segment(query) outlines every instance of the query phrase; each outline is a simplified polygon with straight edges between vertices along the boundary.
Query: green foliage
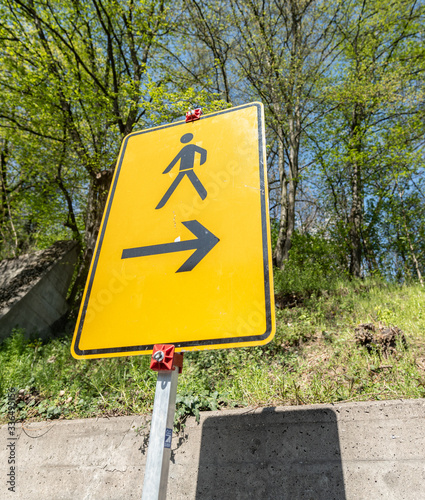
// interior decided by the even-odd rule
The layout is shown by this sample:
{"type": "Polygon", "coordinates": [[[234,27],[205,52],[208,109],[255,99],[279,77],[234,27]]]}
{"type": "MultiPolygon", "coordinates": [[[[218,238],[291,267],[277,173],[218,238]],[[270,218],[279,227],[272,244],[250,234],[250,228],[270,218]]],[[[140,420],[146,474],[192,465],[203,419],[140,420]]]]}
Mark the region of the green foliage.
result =
{"type": "Polygon", "coordinates": [[[16,256],[30,249],[46,247],[57,239],[72,238],[92,245],[102,214],[103,206],[111,177],[123,138],[132,131],[183,118],[188,108],[196,104],[203,106],[205,113],[228,106],[216,93],[209,92],[198,82],[187,83],[172,77],[172,69],[167,58],[178,37],[176,19],[180,12],[173,1],[123,2],[105,0],[100,8],[91,2],[46,0],[29,5],[25,2],[8,2],[0,4],[0,89],[2,96],[0,103],[0,258],[16,256]]]}
{"type": "MultiPolygon", "coordinates": [[[[276,246],[278,218],[282,218],[280,246],[286,259],[286,240],[296,226],[315,235],[320,231],[335,242],[336,266],[359,276],[377,274],[402,280],[420,276],[425,269],[423,199],[423,95],[424,47],[422,39],[425,10],[423,3],[368,1],[261,2],[209,0],[202,3],[153,0],[138,3],[105,0],[100,10],[91,2],[46,0],[29,4],[20,0],[0,4],[0,150],[0,258],[16,256],[31,249],[45,248],[56,239],[71,238],[93,246],[109,184],[123,137],[131,132],[183,118],[187,109],[200,104],[206,113],[251,100],[260,100],[265,104],[271,203],[273,215],[272,240],[276,246]],[[354,273],[353,260],[359,265],[354,273]]],[[[283,288],[306,288],[325,269],[317,257],[310,266],[304,265],[304,279],[299,277],[289,261],[283,288]]]]}
{"type": "Polygon", "coordinates": [[[291,294],[297,296],[306,297],[314,293],[319,293],[324,290],[330,290],[334,288],[336,284],[344,275],[345,269],[343,256],[337,256],[342,252],[335,242],[319,235],[303,234],[297,232],[293,234],[291,251],[289,253],[289,259],[285,262],[285,266],[283,270],[275,269],[274,276],[276,294],[283,297],[291,294]]]}
{"type": "MultiPolygon", "coordinates": [[[[405,243],[400,245],[399,236],[412,237],[419,222],[406,224],[401,235],[401,226],[392,218],[401,216],[401,206],[387,204],[397,195],[401,183],[416,192],[421,192],[420,181],[423,174],[423,158],[420,138],[423,134],[423,122],[416,105],[422,100],[423,88],[417,85],[416,71],[423,72],[423,45],[419,42],[425,6],[400,0],[393,3],[355,0],[344,3],[342,9],[343,15],[336,26],[335,37],[341,45],[341,57],[326,87],[322,89],[327,105],[332,105],[312,135],[314,155],[320,168],[320,175],[326,209],[330,219],[329,230],[331,236],[347,254],[347,267],[352,275],[359,277],[376,273],[392,276],[395,268],[405,273],[400,267],[401,261],[409,260],[412,269],[414,258],[405,243]]],[[[423,199],[414,205],[422,212],[423,199]]]]}
{"type": "Polygon", "coordinates": [[[178,394],[176,398],[175,429],[178,433],[184,426],[186,419],[193,415],[199,424],[200,416],[200,411],[213,411],[217,410],[225,403],[220,395],[218,391],[211,392],[207,391],[194,394],[178,394]]]}
{"type": "MultiPolygon", "coordinates": [[[[16,331],[0,345],[0,398],[5,399],[9,387],[15,387],[18,391],[17,407],[21,418],[71,418],[77,416],[81,417],[100,414],[107,415],[124,415],[149,409],[151,405],[155,387],[155,374],[148,369],[148,358],[121,358],[109,360],[105,363],[101,360],[77,363],[70,356],[70,340],[65,338],[43,342],[39,339],[27,340],[22,332],[16,331]]],[[[6,412],[6,406],[1,411],[6,412]]]]}

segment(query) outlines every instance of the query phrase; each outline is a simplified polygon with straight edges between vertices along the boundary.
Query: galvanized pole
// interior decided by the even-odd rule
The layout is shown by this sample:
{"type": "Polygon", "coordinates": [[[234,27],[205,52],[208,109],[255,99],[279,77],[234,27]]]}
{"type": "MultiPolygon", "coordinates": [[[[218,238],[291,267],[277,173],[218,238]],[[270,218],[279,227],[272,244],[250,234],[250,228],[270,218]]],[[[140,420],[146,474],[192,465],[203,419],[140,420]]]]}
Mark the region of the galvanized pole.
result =
{"type": "Polygon", "coordinates": [[[179,368],[174,366],[172,370],[164,371],[158,371],[149,442],[143,487],[142,500],[165,500],[166,496],[171,450],[172,433],[175,411],[175,407],[179,368]]]}

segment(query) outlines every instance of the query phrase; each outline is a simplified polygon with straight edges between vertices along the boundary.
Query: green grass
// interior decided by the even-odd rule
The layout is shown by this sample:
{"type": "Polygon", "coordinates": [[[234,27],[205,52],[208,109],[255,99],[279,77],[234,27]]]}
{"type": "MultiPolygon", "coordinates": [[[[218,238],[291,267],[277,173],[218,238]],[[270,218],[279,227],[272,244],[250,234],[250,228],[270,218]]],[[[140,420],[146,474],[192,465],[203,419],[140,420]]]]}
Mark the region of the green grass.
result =
{"type": "MultiPolygon", "coordinates": [[[[185,353],[184,371],[178,380],[177,415],[180,423],[189,415],[199,416],[199,411],[228,407],[292,405],[354,401],[425,397],[425,290],[417,285],[402,286],[370,281],[333,281],[329,289],[298,294],[295,306],[277,311],[277,332],[272,342],[262,347],[185,353]],[[377,349],[369,351],[355,342],[354,329],[357,324],[366,322],[401,327],[407,340],[407,349],[400,345],[386,357],[377,349]]],[[[70,354],[70,338],[54,339],[44,343],[39,340],[26,340],[22,332],[15,333],[0,345],[0,422],[8,420],[7,392],[12,387],[17,389],[16,416],[19,420],[111,416],[147,413],[152,410],[156,376],[149,368],[149,356],[92,360],[74,360],[70,354]]]]}

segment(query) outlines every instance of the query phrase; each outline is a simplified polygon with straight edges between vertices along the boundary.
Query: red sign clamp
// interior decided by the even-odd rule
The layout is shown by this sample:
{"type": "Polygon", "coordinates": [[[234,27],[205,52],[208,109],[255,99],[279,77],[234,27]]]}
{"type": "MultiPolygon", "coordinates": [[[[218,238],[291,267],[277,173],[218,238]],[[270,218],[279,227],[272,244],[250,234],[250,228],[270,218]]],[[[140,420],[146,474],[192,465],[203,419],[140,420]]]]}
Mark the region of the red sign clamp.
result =
{"type": "Polygon", "coordinates": [[[194,121],[199,120],[202,114],[202,109],[200,108],[196,108],[192,110],[189,110],[186,114],[186,119],[184,120],[187,122],[185,123],[194,121]]]}
{"type": "Polygon", "coordinates": [[[172,371],[177,367],[180,373],[182,372],[183,364],[183,354],[175,352],[175,346],[166,344],[156,344],[153,348],[152,356],[151,360],[150,367],[153,371],[172,371]]]}

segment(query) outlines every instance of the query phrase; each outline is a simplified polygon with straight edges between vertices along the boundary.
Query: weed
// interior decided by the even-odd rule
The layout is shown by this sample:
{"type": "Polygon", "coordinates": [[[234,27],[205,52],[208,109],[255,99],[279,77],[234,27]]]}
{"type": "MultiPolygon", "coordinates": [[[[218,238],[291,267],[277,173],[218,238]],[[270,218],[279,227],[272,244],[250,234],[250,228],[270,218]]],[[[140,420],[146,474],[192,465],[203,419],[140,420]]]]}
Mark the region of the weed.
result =
{"type": "Polygon", "coordinates": [[[176,432],[181,431],[185,424],[186,420],[189,416],[194,416],[197,422],[199,423],[200,417],[200,411],[214,411],[227,404],[220,395],[218,391],[211,392],[207,391],[204,391],[196,394],[178,394],[176,400],[175,424],[174,425],[176,432]]]}

